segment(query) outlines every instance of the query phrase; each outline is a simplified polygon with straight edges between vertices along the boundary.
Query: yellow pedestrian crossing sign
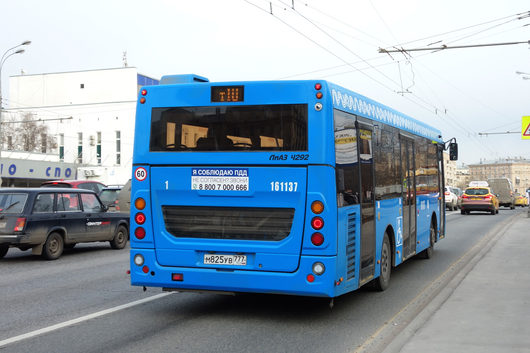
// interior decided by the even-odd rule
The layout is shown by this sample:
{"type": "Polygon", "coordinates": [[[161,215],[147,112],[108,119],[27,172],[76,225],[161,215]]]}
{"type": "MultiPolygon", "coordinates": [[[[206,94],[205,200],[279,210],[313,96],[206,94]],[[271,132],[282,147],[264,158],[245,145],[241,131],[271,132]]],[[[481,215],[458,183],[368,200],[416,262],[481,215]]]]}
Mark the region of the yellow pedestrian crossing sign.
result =
{"type": "Polygon", "coordinates": [[[529,139],[530,141],[530,116],[523,116],[522,119],[522,139],[529,139]]]}

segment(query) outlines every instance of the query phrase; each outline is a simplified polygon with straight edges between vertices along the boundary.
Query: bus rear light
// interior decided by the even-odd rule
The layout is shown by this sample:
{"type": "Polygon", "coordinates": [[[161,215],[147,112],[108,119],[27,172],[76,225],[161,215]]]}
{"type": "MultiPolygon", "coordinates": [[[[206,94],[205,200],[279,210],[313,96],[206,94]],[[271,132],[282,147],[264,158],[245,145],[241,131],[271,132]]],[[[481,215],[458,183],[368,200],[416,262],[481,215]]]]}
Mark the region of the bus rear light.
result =
{"type": "Polygon", "coordinates": [[[26,218],[24,217],[18,217],[14,229],[15,233],[17,231],[23,231],[25,226],[26,220],[26,218]]]}
{"type": "Polygon", "coordinates": [[[320,262],[316,262],[315,264],[314,262],[312,269],[314,274],[319,276],[323,274],[325,272],[325,268],[324,264],[320,262]]]}
{"type": "Polygon", "coordinates": [[[313,233],[311,237],[311,243],[316,246],[319,246],[323,244],[324,240],[324,236],[320,233],[316,232],[318,233],[313,233]]]}
{"type": "Polygon", "coordinates": [[[144,96],[148,95],[147,94],[147,90],[145,89],[144,89],[141,91],[141,95],[144,96]]]}
{"type": "Polygon", "coordinates": [[[146,201],[142,198],[140,197],[136,199],[134,204],[137,210],[143,210],[144,209],[146,205],[146,201]]]}
{"type": "Polygon", "coordinates": [[[323,93],[321,92],[317,92],[316,94],[316,98],[319,99],[321,99],[323,97],[323,93]]]}
{"type": "Polygon", "coordinates": [[[313,229],[318,230],[322,229],[324,225],[324,222],[322,218],[320,217],[314,217],[311,221],[311,227],[312,225],[313,229]]]}
{"type": "Polygon", "coordinates": [[[142,266],[144,263],[144,257],[140,254],[136,254],[134,257],[134,261],[135,265],[140,266],[142,266]]]}
{"type": "Polygon", "coordinates": [[[135,237],[138,239],[143,239],[145,237],[146,233],[145,229],[142,227],[137,227],[135,231],[135,237]]]}
{"type": "Polygon", "coordinates": [[[140,212],[135,215],[135,222],[140,225],[144,224],[146,220],[146,216],[142,213],[140,212]]]}
{"type": "Polygon", "coordinates": [[[183,281],[183,274],[179,273],[172,273],[172,281],[183,281]]]}
{"type": "Polygon", "coordinates": [[[140,99],[140,103],[143,104],[146,102],[146,98],[145,97],[141,97],[140,99]]]}
{"type": "Polygon", "coordinates": [[[149,267],[147,266],[143,266],[142,270],[144,273],[148,273],[149,271],[149,267]]]}
{"type": "Polygon", "coordinates": [[[316,90],[321,90],[322,89],[322,85],[320,83],[316,83],[314,87],[315,87],[316,90]]]}
{"type": "Polygon", "coordinates": [[[320,201],[313,201],[311,205],[311,209],[313,213],[318,214],[322,213],[324,209],[324,206],[322,202],[320,201]]]}
{"type": "Polygon", "coordinates": [[[306,278],[308,282],[312,283],[313,281],[314,283],[315,278],[313,274],[308,274],[306,278]]]}

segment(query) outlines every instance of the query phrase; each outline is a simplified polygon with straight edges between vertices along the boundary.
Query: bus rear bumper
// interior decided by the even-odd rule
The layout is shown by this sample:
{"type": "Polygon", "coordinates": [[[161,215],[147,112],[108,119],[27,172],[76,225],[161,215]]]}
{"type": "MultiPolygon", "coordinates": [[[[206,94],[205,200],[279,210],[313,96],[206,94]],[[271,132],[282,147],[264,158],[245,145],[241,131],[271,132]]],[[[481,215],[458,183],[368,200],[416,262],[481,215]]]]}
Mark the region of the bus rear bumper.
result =
{"type": "Polygon", "coordinates": [[[131,286],[159,287],[171,291],[203,291],[226,292],[244,292],[282,294],[321,297],[332,297],[337,296],[336,283],[341,284],[341,280],[336,278],[335,257],[301,256],[298,269],[293,273],[239,270],[227,268],[200,268],[160,266],[156,260],[154,249],[139,249],[131,248],[130,254],[131,278],[131,286]],[[325,266],[325,272],[320,275],[314,275],[312,268],[317,261],[325,266]],[[144,259],[143,264],[137,266],[134,262],[134,257],[140,253],[144,259]]]}

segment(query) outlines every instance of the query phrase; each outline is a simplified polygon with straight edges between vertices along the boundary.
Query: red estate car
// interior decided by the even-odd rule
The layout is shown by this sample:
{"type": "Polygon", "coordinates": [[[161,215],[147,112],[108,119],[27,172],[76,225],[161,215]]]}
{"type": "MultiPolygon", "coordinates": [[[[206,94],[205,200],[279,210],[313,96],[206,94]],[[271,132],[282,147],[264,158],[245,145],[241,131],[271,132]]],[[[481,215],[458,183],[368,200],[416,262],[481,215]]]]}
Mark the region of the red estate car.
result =
{"type": "Polygon", "coordinates": [[[52,187],[71,188],[84,189],[91,190],[99,194],[106,185],[100,182],[91,180],[58,180],[54,181],[47,181],[42,183],[40,187],[52,187]]]}

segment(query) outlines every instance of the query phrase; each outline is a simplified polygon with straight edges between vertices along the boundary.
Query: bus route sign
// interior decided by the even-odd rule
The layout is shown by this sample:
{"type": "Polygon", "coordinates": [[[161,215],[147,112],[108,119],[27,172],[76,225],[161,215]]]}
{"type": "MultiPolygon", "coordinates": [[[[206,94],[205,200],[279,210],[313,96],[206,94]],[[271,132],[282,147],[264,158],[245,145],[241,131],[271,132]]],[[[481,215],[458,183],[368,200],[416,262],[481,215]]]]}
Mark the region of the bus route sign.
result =
{"type": "Polygon", "coordinates": [[[522,131],[521,129],[522,135],[522,139],[529,139],[530,141],[530,116],[523,116],[522,119],[522,131]]]}

